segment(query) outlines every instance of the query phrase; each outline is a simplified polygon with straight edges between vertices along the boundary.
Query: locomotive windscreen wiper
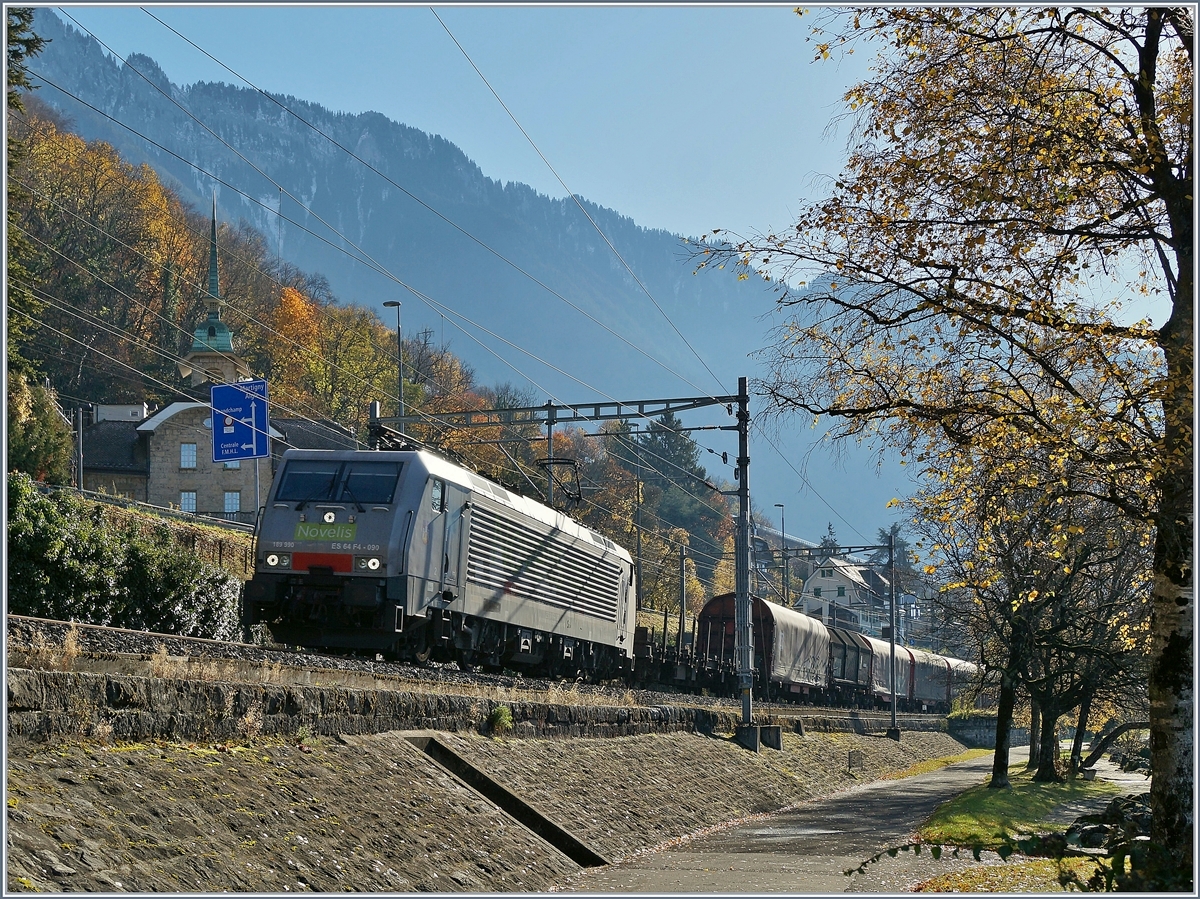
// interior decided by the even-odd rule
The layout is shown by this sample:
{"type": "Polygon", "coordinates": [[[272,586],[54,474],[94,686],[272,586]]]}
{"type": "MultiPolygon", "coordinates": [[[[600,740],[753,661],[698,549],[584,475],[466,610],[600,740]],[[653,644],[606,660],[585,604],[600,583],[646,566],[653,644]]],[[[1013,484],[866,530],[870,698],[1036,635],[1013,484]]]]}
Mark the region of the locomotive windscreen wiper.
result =
{"type": "Polygon", "coordinates": [[[342,493],[349,496],[351,500],[355,505],[357,512],[361,513],[365,513],[365,509],[355,496],[349,485],[349,477],[343,485],[342,493]]]}

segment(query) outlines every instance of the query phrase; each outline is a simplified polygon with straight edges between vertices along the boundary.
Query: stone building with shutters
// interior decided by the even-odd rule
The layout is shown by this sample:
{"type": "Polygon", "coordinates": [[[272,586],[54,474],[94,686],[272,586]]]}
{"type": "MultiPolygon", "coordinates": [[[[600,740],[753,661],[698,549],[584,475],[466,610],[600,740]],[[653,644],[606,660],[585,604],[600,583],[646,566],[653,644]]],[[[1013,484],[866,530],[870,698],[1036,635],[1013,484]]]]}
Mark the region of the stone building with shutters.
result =
{"type": "Polygon", "coordinates": [[[93,422],[83,430],[83,488],[205,516],[252,524],[270,488],[274,468],[285,447],[292,446],[311,448],[356,448],[353,435],[331,422],[312,422],[301,419],[281,419],[270,426],[271,455],[264,459],[213,462],[213,425],[209,396],[210,386],[251,379],[249,367],[235,349],[233,333],[221,317],[215,200],[211,228],[206,319],[194,330],[192,344],[179,365],[180,376],[189,382],[180,392],[191,398],[170,404],[161,409],[96,405],[93,422]]]}

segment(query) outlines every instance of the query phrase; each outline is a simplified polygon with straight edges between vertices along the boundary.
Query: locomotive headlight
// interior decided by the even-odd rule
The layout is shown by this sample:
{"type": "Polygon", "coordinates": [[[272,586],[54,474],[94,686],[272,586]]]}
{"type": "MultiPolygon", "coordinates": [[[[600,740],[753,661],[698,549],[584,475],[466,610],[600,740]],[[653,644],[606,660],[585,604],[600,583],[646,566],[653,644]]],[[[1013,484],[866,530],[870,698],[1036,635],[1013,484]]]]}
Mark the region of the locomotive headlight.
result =
{"type": "Polygon", "coordinates": [[[335,522],[336,516],[333,511],[326,511],[323,516],[323,521],[328,524],[331,524],[335,522]]]}
{"type": "Polygon", "coordinates": [[[360,571],[369,571],[374,572],[380,570],[382,563],[378,557],[366,557],[360,556],[355,558],[355,568],[360,571]]]}
{"type": "Polygon", "coordinates": [[[286,553],[270,553],[265,558],[265,562],[268,567],[290,568],[290,554],[286,553]]]}

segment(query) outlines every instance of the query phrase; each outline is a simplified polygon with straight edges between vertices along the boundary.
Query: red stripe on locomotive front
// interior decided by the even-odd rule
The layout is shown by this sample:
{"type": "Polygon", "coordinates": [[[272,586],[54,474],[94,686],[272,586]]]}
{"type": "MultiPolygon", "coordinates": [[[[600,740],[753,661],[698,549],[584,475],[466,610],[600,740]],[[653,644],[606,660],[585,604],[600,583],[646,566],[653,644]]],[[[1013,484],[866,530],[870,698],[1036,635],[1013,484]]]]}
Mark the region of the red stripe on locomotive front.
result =
{"type": "Polygon", "coordinates": [[[329,568],[336,572],[343,572],[348,573],[352,571],[353,560],[351,555],[335,553],[293,553],[292,569],[304,571],[316,567],[329,568]]]}

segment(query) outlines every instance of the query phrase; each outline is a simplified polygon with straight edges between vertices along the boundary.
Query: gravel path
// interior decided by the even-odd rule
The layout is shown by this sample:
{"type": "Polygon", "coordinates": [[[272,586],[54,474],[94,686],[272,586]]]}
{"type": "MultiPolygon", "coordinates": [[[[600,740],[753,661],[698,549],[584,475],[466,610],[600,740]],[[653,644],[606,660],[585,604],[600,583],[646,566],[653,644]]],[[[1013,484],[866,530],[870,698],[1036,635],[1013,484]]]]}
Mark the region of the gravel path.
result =
{"type": "MultiPolygon", "coordinates": [[[[588,892],[685,893],[708,892],[746,892],[825,893],[846,891],[853,883],[844,873],[882,849],[908,842],[912,831],[942,802],[983,780],[990,769],[991,758],[983,757],[912,778],[876,781],[851,787],[826,798],[810,800],[793,809],[713,833],[619,865],[582,872],[563,883],[566,888],[588,892]]],[[[911,885],[890,873],[884,884],[859,880],[855,888],[887,892],[911,885]]],[[[892,751],[903,752],[905,743],[917,735],[906,733],[892,751]]]]}

